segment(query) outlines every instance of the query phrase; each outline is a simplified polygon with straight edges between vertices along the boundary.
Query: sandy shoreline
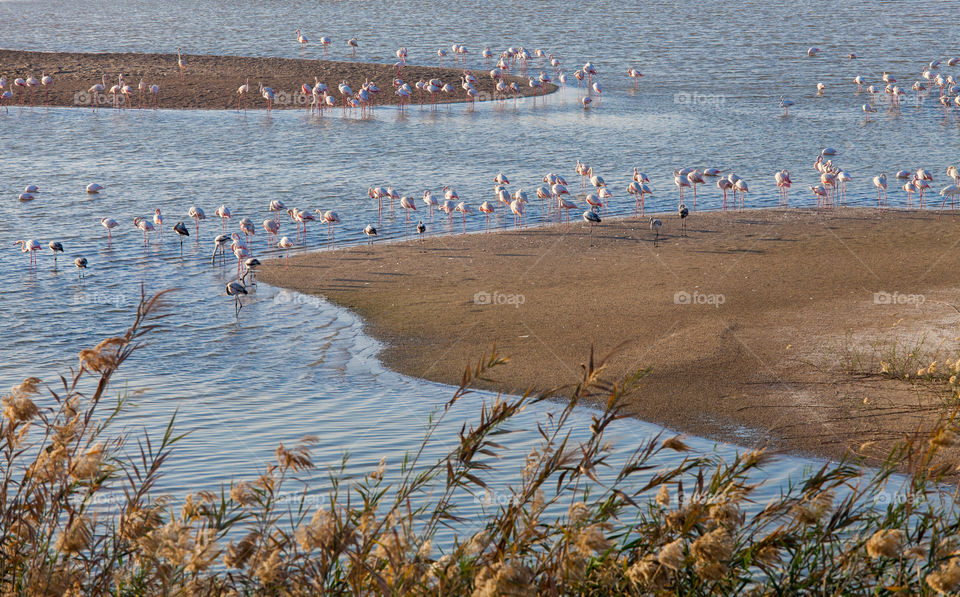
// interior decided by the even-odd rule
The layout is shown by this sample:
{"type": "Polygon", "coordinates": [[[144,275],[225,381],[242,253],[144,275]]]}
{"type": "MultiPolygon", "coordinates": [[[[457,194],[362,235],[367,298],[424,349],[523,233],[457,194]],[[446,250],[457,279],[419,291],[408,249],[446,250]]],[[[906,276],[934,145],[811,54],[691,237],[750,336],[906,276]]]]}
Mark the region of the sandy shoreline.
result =
{"type": "MultiPolygon", "coordinates": [[[[44,71],[54,78],[52,88],[36,87],[34,91],[34,105],[70,107],[92,107],[94,101],[86,91],[107,74],[107,88],[115,84],[120,73],[136,91],[141,77],[147,85],[157,84],[160,88],[157,104],[160,109],[237,109],[237,88],[249,78],[251,91],[247,98],[247,109],[266,109],[266,101],[257,93],[259,81],[275,89],[277,97],[273,107],[279,109],[306,109],[305,98],[299,94],[302,83],[313,84],[315,76],[328,86],[340,106],[341,102],[336,85],[345,80],[356,92],[366,79],[378,84],[382,92],[374,94],[373,105],[394,105],[398,103],[392,84],[396,72],[391,65],[385,64],[280,58],[197,55],[184,55],[185,75],[181,83],[176,54],[31,52],[14,50],[0,50],[2,72],[15,96],[7,105],[19,104],[21,90],[26,104],[30,103],[30,91],[15,87],[12,82],[18,77],[34,76],[39,82],[44,71]]],[[[465,101],[465,94],[459,85],[463,69],[408,65],[402,76],[411,86],[420,79],[438,78],[456,87],[456,91],[450,98],[440,93],[439,102],[465,101]]],[[[494,84],[487,71],[473,71],[478,81],[476,85],[481,99],[494,97],[494,84]]],[[[532,92],[525,78],[509,76],[507,82],[518,81],[522,96],[532,92]]],[[[141,97],[135,93],[133,106],[151,106],[150,94],[146,93],[141,97]]],[[[98,98],[103,107],[113,107],[113,96],[105,93],[98,98]]],[[[413,105],[419,102],[414,88],[413,105]]],[[[548,85],[548,93],[556,86],[548,85]]]]}
{"type": "Polygon", "coordinates": [[[362,315],[370,333],[388,346],[380,356],[386,365],[405,374],[457,385],[464,369],[495,345],[511,361],[487,387],[512,393],[555,387],[573,382],[592,345],[601,353],[627,343],[610,361],[609,374],[619,377],[640,368],[653,368],[630,405],[631,415],[688,432],[749,445],[767,443],[787,451],[837,457],[852,449],[880,456],[892,442],[932,422],[945,397],[942,383],[904,381],[880,375],[881,362],[895,343],[913,346],[924,337],[917,360],[939,358],[941,373],[947,356],[957,359],[958,314],[949,304],[957,305],[958,223],[926,213],[850,209],[823,216],[808,210],[769,210],[734,213],[697,213],[688,221],[689,235],[681,237],[675,215],[666,215],[659,249],[645,220],[607,220],[590,236],[582,223],[489,234],[451,236],[306,254],[266,263],[259,278],[270,284],[323,296],[362,315]]]}

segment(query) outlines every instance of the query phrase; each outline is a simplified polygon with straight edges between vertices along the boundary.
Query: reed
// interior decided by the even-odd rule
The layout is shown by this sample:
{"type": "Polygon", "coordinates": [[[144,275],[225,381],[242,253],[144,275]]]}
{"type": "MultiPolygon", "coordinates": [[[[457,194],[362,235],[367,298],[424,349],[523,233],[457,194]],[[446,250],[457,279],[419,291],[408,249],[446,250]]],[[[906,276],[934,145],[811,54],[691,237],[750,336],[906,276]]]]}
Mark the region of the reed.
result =
{"type": "Polygon", "coordinates": [[[313,438],[276,449],[275,462],[255,478],[187,496],[179,508],[151,491],[177,441],[173,418],[160,439],[113,433],[111,424],[126,405],[123,395],[113,404],[106,398],[111,377],[163,322],[162,294],[141,300],[134,322],[126,333],[79,352],[79,365],[52,385],[30,377],[4,397],[0,434],[0,582],[4,594],[33,595],[253,594],[545,595],[674,594],[694,595],[897,594],[931,595],[960,588],[959,524],[952,478],[958,466],[944,449],[957,443],[956,411],[945,413],[931,432],[905,438],[878,469],[861,469],[853,460],[825,464],[783,489],[777,498],[761,506],[755,502],[757,472],[775,456],[764,450],[746,450],[731,460],[695,452],[678,437],[659,435],[640,439],[632,454],[614,464],[605,435],[612,423],[626,416],[621,406],[645,371],[617,380],[605,379],[605,359],[589,358],[559,411],[539,425],[540,438],[511,487],[511,499],[492,507],[479,529],[458,507],[504,476],[497,459],[507,451],[498,441],[513,417],[527,406],[552,398],[553,392],[498,397],[486,403],[440,459],[423,462],[438,427],[478,380],[488,378],[508,359],[493,352],[465,370],[460,386],[430,421],[422,443],[389,475],[385,464],[359,477],[347,475],[347,458],[326,473],[324,505],[315,508],[308,496],[320,477],[309,451],[313,438]],[[574,440],[574,408],[585,403],[599,405],[586,436],[574,440]],[[105,492],[123,496],[108,514],[95,507],[105,492]],[[667,468],[657,456],[664,451],[681,455],[677,465],[667,468]],[[437,543],[438,531],[452,531],[454,540],[437,543]]]}

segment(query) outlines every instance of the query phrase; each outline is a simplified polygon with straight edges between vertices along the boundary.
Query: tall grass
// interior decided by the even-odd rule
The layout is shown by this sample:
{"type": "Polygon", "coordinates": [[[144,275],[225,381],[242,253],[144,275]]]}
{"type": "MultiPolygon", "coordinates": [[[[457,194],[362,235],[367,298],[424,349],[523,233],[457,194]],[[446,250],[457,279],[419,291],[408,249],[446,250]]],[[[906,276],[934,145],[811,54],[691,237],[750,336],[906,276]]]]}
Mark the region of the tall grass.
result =
{"type": "Polygon", "coordinates": [[[41,595],[246,594],[545,595],[674,594],[694,595],[931,594],[960,587],[956,496],[946,483],[957,467],[942,451],[956,442],[955,412],[943,417],[932,432],[903,441],[880,469],[865,473],[852,462],[826,463],[764,505],[754,503],[756,473],[772,456],[762,450],[746,451],[731,460],[694,453],[679,437],[638,437],[636,450],[615,464],[604,436],[643,373],[620,380],[605,379],[604,359],[589,359],[562,410],[540,424],[538,446],[527,455],[523,472],[511,484],[511,498],[496,506],[478,529],[457,508],[503,476],[496,463],[506,448],[497,442],[507,423],[526,406],[551,398],[551,393],[498,398],[484,405],[441,459],[422,462],[436,428],[476,381],[487,377],[507,359],[492,353],[465,371],[461,385],[429,425],[423,443],[400,464],[399,481],[388,482],[383,466],[347,483],[345,461],[328,473],[326,503],[316,508],[308,498],[309,477],[317,475],[310,451],[311,440],[276,448],[276,461],[256,478],[187,496],[179,509],[151,491],[177,439],[172,422],[160,439],[112,434],[110,425],[125,403],[107,404],[106,394],[112,375],[162,322],[161,295],[142,299],[134,323],[126,332],[79,353],[79,365],[52,385],[30,377],[4,397],[0,436],[0,581],[4,594],[41,595]],[[586,402],[604,405],[592,418],[587,438],[573,441],[574,408],[586,402]],[[123,496],[114,512],[97,510],[98,496],[119,490],[123,496]],[[885,500],[896,469],[906,474],[899,499],[885,500]],[[683,455],[679,465],[665,468],[657,454],[666,451],[683,455]],[[434,545],[441,529],[456,539],[434,545]],[[301,499],[284,499],[293,490],[301,499]]]}

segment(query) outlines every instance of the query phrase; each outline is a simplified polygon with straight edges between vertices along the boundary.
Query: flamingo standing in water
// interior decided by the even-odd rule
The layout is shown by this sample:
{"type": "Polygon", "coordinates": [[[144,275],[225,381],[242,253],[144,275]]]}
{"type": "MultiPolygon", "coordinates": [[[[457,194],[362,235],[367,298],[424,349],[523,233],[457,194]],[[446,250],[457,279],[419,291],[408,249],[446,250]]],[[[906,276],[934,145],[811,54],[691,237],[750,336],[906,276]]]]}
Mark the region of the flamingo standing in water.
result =
{"type": "Polygon", "coordinates": [[[35,252],[41,249],[40,243],[32,239],[20,240],[14,242],[14,245],[20,245],[22,252],[28,253],[30,260],[30,266],[32,267],[36,266],[36,261],[35,252]]]}
{"type": "Polygon", "coordinates": [[[423,202],[427,205],[431,221],[432,221],[434,208],[438,206],[438,200],[432,196],[431,191],[428,190],[423,193],[423,202]]]}
{"type": "Polygon", "coordinates": [[[249,91],[249,78],[247,78],[244,84],[240,85],[237,90],[237,111],[240,111],[241,107],[246,112],[246,98],[249,91]]]}
{"type": "Polygon", "coordinates": [[[723,197],[722,209],[726,211],[727,205],[727,192],[733,188],[733,184],[726,178],[721,178],[717,180],[717,186],[721,189],[723,197]]]}
{"type": "Polygon", "coordinates": [[[279,232],[279,222],[276,220],[271,218],[271,219],[264,220],[263,225],[264,228],[267,233],[267,240],[268,246],[271,242],[271,237],[276,236],[279,232]]]}
{"type": "Polygon", "coordinates": [[[416,207],[413,198],[406,196],[400,198],[400,206],[404,209],[405,223],[405,231],[407,230],[409,223],[409,211],[416,211],[416,207]]]}
{"type": "Polygon", "coordinates": [[[299,29],[296,29],[296,35],[298,43],[300,43],[301,47],[303,50],[308,42],[308,40],[301,33],[299,29]]]}
{"type": "Polygon", "coordinates": [[[479,211],[484,214],[485,222],[485,232],[489,232],[489,223],[490,215],[495,212],[495,205],[489,201],[483,201],[479,207],[479,211]]]}
{"type": "Polygon", "coordinates": [[[221,219],[221,231],[223,231],[225,227],[225,223],[227,219],[231,218],[231,213],[228,207],[224,205],[222,205],[215,210],[215,215],[221,219]]]}
{"type": "Polygon", "coordinates": [[[228,296],[233,296],[235,299],[235,315],[238,319],[239,312],[242,308],[242,304],[240,300],[240,296],[249,294],[246,288],[240,281],[231,281],[225,285],[225,294],[228,296]]]}
{"type": "Polygon", "coordinates": [[[332,39],[326,36],[322,36],[324,37],[319,38],[319,43],[321,44],[322,48],[323,55],[326,56],[327,47],[332,44],[332,39]]]}
{"type": "Polygon", "coordinates": [[[356,55],[356,50],[359,44],[358,39],[355,35],[347,41],[347,45],[352,48],[352,56],[355,57],[356,55]]]}
{"type": "Polygon", "coordinates": [[[55,269],[56,267],[58,254],[64,252],[64,249],[62,243],[55,241],[50,241],[48,245],[50,249],[53,254],[55,262],[55,269]]]}
{"type": "Polygon", "coordinates": [[[160,209],[156,208],[154,213],[153,220],[154,225],[158,232],[158,235],[162,242],[162,233],[163,217],[160,209]]]}
{"type": "Polygon", "coordinates": [[[882,211],[886,203],[886,195],[887,181],[885,172],[873,178],[873,185],[877,188],[878,198],[878,208],[882,211]]]}
{"type": "Polygon", "coordinates": [[[463,232],[465,234],[465,219],[467,214],[471,214],[473,213],[469,206],[465,202],[461,202],[456,205],[455,211],[462,214],[463,232]]]}
{"type": "Polygon", "coordinates": [[[108,231],[108,246],[112,239],[112,229],[117,227],[119,225],[117,221],[112,218],[108,217],[103,217],[100,222],[108,231]]]}
{"type": "Polygon", "coordinates": [[[81,256],[74,259],[74,264],[78,271],[78,278],[85,278],[85,271],[88,265],[87,259],[81,256]]]}
{"type": "MultiPolygon", "coordinates": [[[[200,208],[196,206],[191,206],[188,211],[188,216],[195,220],[195,234],[199,236],[199,221],[204,220],[206,217],[204,211],[200,208]]],[[[199,238],[197,239],[199,242],[199,238]]]]}
{"type": "Polygon", "coordinates": [[[523,228],[524,202],[519,199],[514,199],[510,204],[510,211],[514,214],[515,220],[515,228],[523,228]]]}
{"type": "Polygon", "coordinates": [[[99,96],[106,90],[106,74],[102,74],[101,83],[95,84],[88,89],[89,96],[94,109],[96,110],[99,104],[99,96]]]}
{"type": "Polygon", "coordinates": [[[44,104],[48,104],[49,100],[49,91],[53,88],[54,82],[53,78],[49,75],[43,71],[41,78],[41,84],[44,89],[44,104]]]}
{"type": "Polygon", "coordinates": [[[144,245],[147,245],[149,242],[149,234],[155,230],[155,228],[152,223],[138,216],[134,218],[134,226],[141,230],[144,235],[144,245]]]}
{"type": "Polygon", "coordinates": [[[189,236],[188,230],[182,221],[178,221],[172,228],[179,238],[180,248],[180,253],[182,257],[182,245],[184,236],[189,236]]]}
{"type": "Polygon", "coordinates": [[[788,191],[792,184],[788,170],[782,170],[774,173],[775,181],[777,185],[779,193],[779,197],[778,206],[786,207],[788,203],[788,191]]]}

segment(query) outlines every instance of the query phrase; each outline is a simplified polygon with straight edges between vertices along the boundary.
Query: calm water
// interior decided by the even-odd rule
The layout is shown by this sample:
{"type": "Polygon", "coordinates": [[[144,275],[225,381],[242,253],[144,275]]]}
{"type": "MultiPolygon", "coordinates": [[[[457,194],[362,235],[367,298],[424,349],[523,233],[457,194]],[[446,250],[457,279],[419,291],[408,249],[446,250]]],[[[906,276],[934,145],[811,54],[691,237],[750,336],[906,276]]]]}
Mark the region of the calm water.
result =
{"type": "MultiPolygon", "coordinates": [[[[451,388],[411,379],[381,368],[376,346],[353,315],[319,300],[260,285],[246,300],[238,321],[223,288],[235,268],[210,264],[213,238],[221,229],[212,212],[222,203],[232,209],[231,232],[245,215],[258,225],[253,249],[258,258],[279,254],[267,248],[261,225],[272,198],[309,210],[337,209],[343,221],[337,232],[338,244],[362,242],[361,228],[378,221],[376,206],[365,197],[368,185],[389,185],[412,197],[450,184],[474,207],[492,197],[492,178],[500,170],[531,194],[545,172],[561,172],[576,189],[574,163],[581,158],[607,179],[615,196],[613,214],[634,210],[624,190],[634,165],[651,175],[656,195],[647,205],[672,212],[677,201],[669,170],[691,165],[732,169],[750,183],[749,206],[776,205],[772,171],[789,168],[796,184],[792,204],[810,204],[806,186],[815,182],[812,160],[824,145],[840,149],[835,160],[856,179],[848,198],[869,205],[874,194],[868,180],[881,171],[930,167],[938,190],[954,153],[958,122],[927,98],[917,110],[909,93],[899,116],[882,111],[865,123],[851,78],[860,73],[874,84],[887,69],[908,89],[926,62],[949,57],[950,24],[933,5],[914,5],[909,14],[882,15],[873,3],[812,3],[797,15],[797,4],[704,2],[687,8],[650,2],[629,10],[616,3],[464,3],[448,6],[393,2],[254,3],[238,6],[205,0],[198,2],[120,2],[102,6],[57,2],[0,2],[5,47],[38,50],[169,52],[288,56],[319,57],[317,43],[302,52],[292,36],[298,26],[308,38],[333,37],[330,58],[349,59],[344,39],[357,34],[362,42],[356,60],[391,61],[395,48],[407,45],[412,63],[436,62],[436,49],[458,41],[470,47],[472,66],[482,67],[479,50],[519,45],[554,52],[568,69],[592,59],[605,89],[602,103],[587,111],[580,109],[575,86],[542,101],[442,108],[437,111],[379,109],[372,118],[308,117],[303,112],[128,112],[16,108],[0,116],[4,170],[0,183],[0,272],[4,288],[0,312],[5,324],[0,383],[10,385],[31,374],[49,380],[75,363],[75,352],[127,327],[142,283],[149,292],[177,286],[168,328],[126,365],[121,382],[131,391],[144,390],[122,425],[156,434],[178,408],[179,430],[191,431],[170,462],[163,488],[178,494],[214,488],[232,478],[249,478],[266,465],[278,443],[318,435],[317,463],[335,465],[347,450],[357,471],[372,469],[383,455],[393,464],[418,443],[428,414],[451,396],[451,388]],[[33,272],[11,242],[21,238],[62,241],[67,250],[57,269],[47,253],[33,272]],[[209,218],[184,246],[182,258],[170,227],[193,204],[205,208],[209,218]],[[145,248],[131,219],[150,216],[156,206],[166,213],[166,238],[145,248]],[[87,278],[79,281],[68,257],[83,254],[91,262],[87,278]],[[98,219],[111,215],[121,223],[110,246],[98,219]],[[29,183],[43,188],[34,202],[18,204],[15,196],[29,183]],[[624,74],[630,65],[645,73],[639,93],[624,74]],[[781,94],[798,102],[787,119],[776,105],[781,94]],[[93,180],[107,186],[99,196],[82,191],[93,180]],[[823,49],[818,59],[804,56],[811,44],[823,49]],[[814,96],[818,80],[828,85],[825,97],[814,96]],[[185,9],[199,18],[182,20],[185,9]]],[[[513,453],[524,454],[547,407],[528,410],[515,424],[513,453]]],[[[627,451],[659,428],[637,420],[617,425],[618,446],[627,451]]],[[[768,495],[809,461],[785,457],[769,468],[768,495]]],[[[476,394],[455,413],[434,455],[488,395],[476,394]]],[[[380,222],[381,240],[404,236],[403,215],[387,213],[380,222]]],[[[462,222],[435,218],[429,234],[459,233],[462,222]]],[[[716,207],[720,194],[712,184],[701,190],[700,207],[716,207]]],[[[316,224],[307,235],[306,250],[324,247],[322,227],[316,224]]],[[[528,209],[531,224],[546,218],[535,201],[528,209]]],[[[467,218],[468,231],[483,228],[477,215],[467,218]]],[[[294,226],[284,217],[282,232],[294,237],[294,226]]],[[[695,447],[712,451],[714,443],[696,439],[695,447]]],[[[891,179],[891,201],[904,198],[891,179]]],[[[730,455],[736,448],[721,444],[714,449],[730,455]]],[[[591,413],[582,411],[583,434],[591,413]]]]}

